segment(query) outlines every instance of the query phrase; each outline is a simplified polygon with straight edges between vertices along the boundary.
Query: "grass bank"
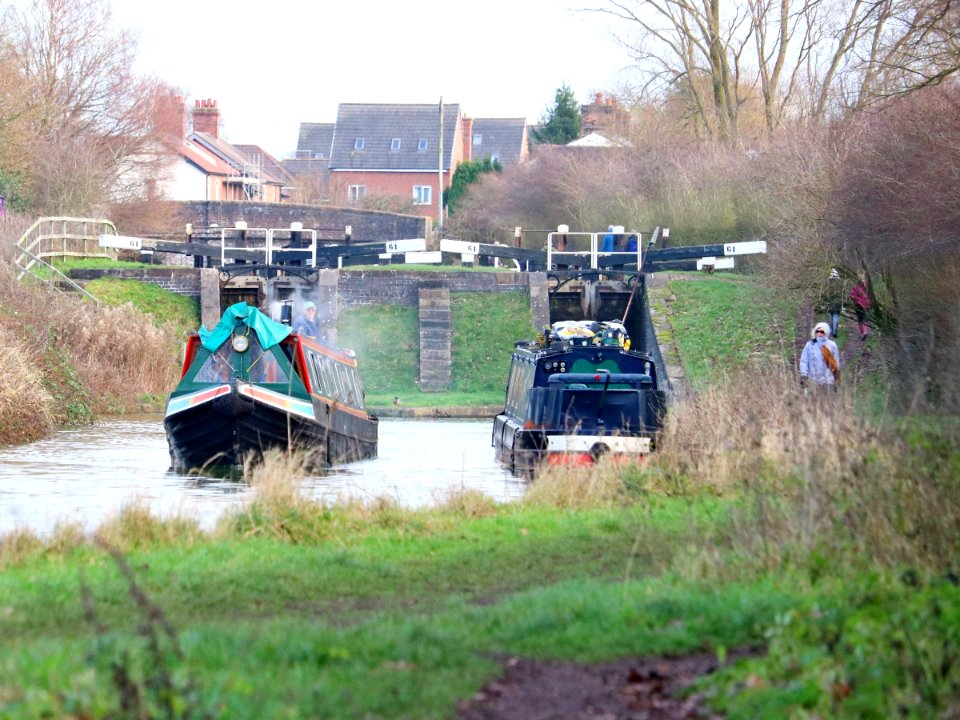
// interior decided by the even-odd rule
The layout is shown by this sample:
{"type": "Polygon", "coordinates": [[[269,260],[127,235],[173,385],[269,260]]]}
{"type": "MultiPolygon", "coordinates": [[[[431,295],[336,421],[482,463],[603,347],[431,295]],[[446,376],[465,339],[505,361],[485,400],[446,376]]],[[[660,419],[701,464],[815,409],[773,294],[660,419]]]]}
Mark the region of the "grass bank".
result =
{"type": "Polygon", "coordinates": [[[502,405],[514,341],[530,338],[533,333],[529,301],[525,293],[451,293],[452,353],[451,390],[443,393],[425,393],[419,389],[419,329],[416,308],[392,305],[370,306],[342,309],[338,321],[338,344],[352,349],[358,354],[360,371],[366,390],[366,403],[371,406],[390,406],[396,396],[403,406],[416,407],[502,405]]]}
{"type": "Polygon", "coordinates": [[[174,383],[177,369],[173,361],[181,353],[175,331],[165,323],[157,323],[129,303],[96,306],[48,291],[45,286],[18,282],[9,266],[0,266],[0,343],[8,371],[0,374],[0,444],[25,442],[45,436],[60,425],[87,422],[97,415],[123,413],[164,395],[174,383]]]}
{"type": "MultiPolygon", "coordinates": [[[[758,286],[738,283],[736,295],[712,294],[701,283],[730,283],[719,277],[675,287],[681,309],[686,291],[697,292],[696,322],[724,329],[709,343],[724,360],[704,366],[699,392],[672,410],[659,451],[643,464],[540,475],[522,501],[501,505],[473,492],[455,493],[429,510],[405,510],[388,499],[325,504],[300,496],[297,464],[279,456],[246,478],[256,487],[252,501],[207,533],[188,518],[155,519],[135,505],[88,536],[66,524],[44,539],[21,531],[0,542],[0,717],[450,718],[459,703],[501,672],[499,658],[510,656],[597,662],[635,655],[678,654],[706,650],[721,658],[746,645],[764,651],[702,680],[698,690],[730,718],[945,718],[960,712],[960,459],[954,422],[889,423],[890,418],[859,415],[853,382],[836,395],[802,394],[788,364],[774,359],[780,338],[737,331],[752,314],[726,327],[719,322],[748,308],[776,318],[758,286]]],[[[696,351],[685,331],[675,333],[682,358],[696,351]]]]}
{"type": "MultiPolygon", "coordinates": [[[[256,491],[249,505],[225,517],[213,532],[201,532],[189,518],[157,519],[134,505],[89,536],[63,525],[49,539],[18,532],[0,543],[0,634],[0,715],[7,717],[117,717],[132,706],[152,717],[443,718],[500,672],[499,656],[598,662],[628,656],[712,651],[723,659],[732,648],[753,647],[768,651],[705,680],[700,689],[731,717],[941,717],[951,707],[960,675],[960,592],[954,572],[960,521],[959,454],[924,434],[883,452],[887,438],[879,435],[857,455],[812,441],[795,451],[766,447],[751,467],[745,449],[728,447],[728,483],[701,484],[668,448],[650,464],[541,475],[521,502],[500,505],[474,492],[454,493],[431,509],[407,510],[390,501],[321,503],[299,494],[299,465],[279,456],[248,475],[256,491]]],[[[835,434],[844,412],[825,417],[810,408],[808,423],[826,423],[835,434]]]]}

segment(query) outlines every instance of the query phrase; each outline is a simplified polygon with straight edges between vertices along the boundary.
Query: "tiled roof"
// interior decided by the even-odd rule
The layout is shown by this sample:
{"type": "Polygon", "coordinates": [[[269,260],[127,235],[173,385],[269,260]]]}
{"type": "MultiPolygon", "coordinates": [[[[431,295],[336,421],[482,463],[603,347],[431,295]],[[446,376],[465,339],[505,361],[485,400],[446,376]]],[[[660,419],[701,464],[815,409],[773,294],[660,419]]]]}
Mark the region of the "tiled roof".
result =
{"type": "Polygon", "coordinates": [[[482,160],[485,156],[498,157],[502,168],[520,163],[526,129],[526,120],[522,118],[476,118],[473,122],[471,144],[471,155],[473,160],[482,160]],[[481,141],[479,145],[475,144],[473,140],[479,136],[481,141]]]}
{"type": "Polygon", "coordinates": [[[232,176],[239,174],[233,167],[218,156],[212,153],[204,147],[193,142],[189,138],[184,138],[177,147],[177,151],[182,157],[208,175],[232,176]]]}
{"type": "MultiPolygon", "coordinates": [[[[339,104],[330,162],[330,170],[369,170],[426,171],[437,169],[439,158],[438,146],[440,126],[439,104],[339,104]],[[426,147],[421,149],[424,140],[426,147]]],[[[443,123],[444,134],[443,169],[450,169],[456,130],[460,115],[459,104],[444,104],[443,123]]]]}
{"type": "Polygon", "coordinates": [[[282,166],[290,175],[294,177],[305,174],[320,174],[326,176],[328,169],[328,159],[287,158],[282,161],[282,166]]]}
{"type": "Polygon", "coordinates": [[[236,147],[222,139],[205,132],[194,132],[189,135],[188,139],[201,146],[211,153],[215,154],[231,166],[239,173],[249,175],[255,171],[262,182],[275,185],[285,185],[286,181],[272,173],[265,167],[258,167],[256,158],[250,158],[236,147]]]}
{"type": "Polygon", "coordinates": [[[257,145],[245,145],[232,145],[240,154],[246,158],[247,162],[259,166],[261,170],[261,174],[265,179],[268,174],[271,178],[275,178],[285,185],[293,184],[293,179],[290,173],[284,168],[282,164],[271,155],[257,145]]]}
{"type": "Polygon", "coordinates": [[[296,159],[318,159],[329,160],[333,141],[335,125],[334,123],[312,123],[302,122],[300,126],[296,154],[296,159]]]}

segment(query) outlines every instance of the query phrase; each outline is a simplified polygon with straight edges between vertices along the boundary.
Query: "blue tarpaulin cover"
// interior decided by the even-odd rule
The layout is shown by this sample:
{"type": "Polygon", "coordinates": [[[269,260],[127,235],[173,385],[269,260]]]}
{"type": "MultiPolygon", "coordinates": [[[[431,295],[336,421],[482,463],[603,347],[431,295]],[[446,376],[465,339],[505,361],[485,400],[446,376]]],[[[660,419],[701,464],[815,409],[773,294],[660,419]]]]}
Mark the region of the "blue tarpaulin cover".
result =
{"type": "Polygon", "coordinates": [[[255,331],[261,345],[264,350],[268,349],[279,343],[293,331],[289,326],[277,322],[262,313],[258,309],[243,302],[239,302],[228,307],[224,312],[220,320],[213,330],[207,331],[205,327],[201,326],[198,332],[202,347],[211,352],[215,351],[231,336],[238,325],[245,325],[255,331]]]}

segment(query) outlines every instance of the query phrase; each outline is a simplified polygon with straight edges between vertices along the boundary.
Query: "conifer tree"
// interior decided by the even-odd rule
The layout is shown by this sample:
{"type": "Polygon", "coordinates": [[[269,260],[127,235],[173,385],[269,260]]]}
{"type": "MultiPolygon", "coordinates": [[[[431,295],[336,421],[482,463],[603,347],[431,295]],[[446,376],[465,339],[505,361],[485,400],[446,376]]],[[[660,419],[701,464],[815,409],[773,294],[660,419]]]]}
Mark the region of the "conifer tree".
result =
{"type": "Polygon", "coordinates": [[[581,118],[580,107],[575,98],[572,89],[565,84],[556,90],[554,106],[546,111],[541,118],[541,125],[533,130],[532,135],[534,142],[540,144],[552,144],[559,145],[566,144],[580,136],[581,118]]]}

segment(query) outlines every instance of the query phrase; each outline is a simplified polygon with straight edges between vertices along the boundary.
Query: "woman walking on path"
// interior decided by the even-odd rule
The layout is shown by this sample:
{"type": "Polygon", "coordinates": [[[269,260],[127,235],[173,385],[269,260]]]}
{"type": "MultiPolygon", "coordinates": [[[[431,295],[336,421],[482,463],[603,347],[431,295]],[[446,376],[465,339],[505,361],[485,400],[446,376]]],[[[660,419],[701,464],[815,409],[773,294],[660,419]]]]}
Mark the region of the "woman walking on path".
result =
{"type": "Polygon", "coordinates": [[[829,338],[830,326],[825,322],[819,322],[813,328],[809,342],[805,343],[800,360],[800,385],[805,388],[809,382],[816,386],[836,388],[840,378],[840,360],[839,351],[836,343],[829,338]]]}
{"type": "Polygon", "coordinates": [[[870,331],[865,319],[866,314],[872,304],[863,281],[858,281],[853,287],[850,294],[851,299],[853,303],[861,341],[865,340],[870,331]]]}

